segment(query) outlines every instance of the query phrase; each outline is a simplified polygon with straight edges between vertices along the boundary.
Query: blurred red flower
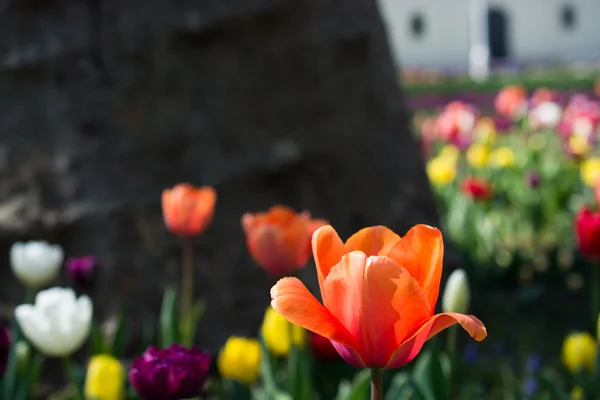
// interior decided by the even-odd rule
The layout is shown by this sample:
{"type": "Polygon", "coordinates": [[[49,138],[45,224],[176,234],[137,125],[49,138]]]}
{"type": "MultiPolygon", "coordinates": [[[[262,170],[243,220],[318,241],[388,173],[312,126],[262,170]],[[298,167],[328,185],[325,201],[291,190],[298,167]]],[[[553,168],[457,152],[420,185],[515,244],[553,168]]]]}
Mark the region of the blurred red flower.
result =
{"type": "Polygon", "coordinates": [[[591,260],[600,261],[600,211],[594,210],[587,206],[583,206],[578,212],[575,219],[575,231],[577,243],[580,252],[587,258],[591,260]]]}
{"type": "Polygon", "coordinates": [[[461,189],[463,193],[467,196],[476,200],[486,200],[492,197],[493,193],[493,189],[490,183],[483,179],[475,177],[466,177],[463,181],[461,185],[461,189]]]}

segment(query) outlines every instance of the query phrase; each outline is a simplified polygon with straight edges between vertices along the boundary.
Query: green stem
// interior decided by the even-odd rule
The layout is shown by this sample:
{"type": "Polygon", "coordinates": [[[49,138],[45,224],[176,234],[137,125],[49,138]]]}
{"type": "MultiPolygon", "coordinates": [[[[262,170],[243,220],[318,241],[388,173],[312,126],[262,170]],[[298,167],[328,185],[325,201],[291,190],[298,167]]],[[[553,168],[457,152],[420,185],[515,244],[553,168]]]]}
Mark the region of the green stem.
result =
{"type": "MultiPolygon", "coordinates": [[[[457,333],[457,328],[459,328],[455,325],[448,328],[447,345],[447,349],[450,362],[450,380],[449,378],[450,385],[452,385],[454,372],[456,368],[456,355],[457,333]]],[[[452,392],[452,387],[450,387],[450,392],[452,392]]]]}
{"type": "Polygon", "coordinates": [[[371,400],[383,400],[383,368],[371,368],[371,400]]]}
{"type": "Polygon", "coordinates": [[[25,304],[33,304],[35,300],[35,297],[37,293],[37,289],[28,287],[26,288],[25,299],[25,304]]]}
{"type": "Polygon", "coordinates": [[[73,368],[72,361],[69,357],[62,358],[64,371],[67,377],[69,382],[73,385],[77,393],[76,400],[84,400],[82,389],[79,385],[75,376],[73,368]]]}
{"type": "Polygon", "coordinates": [[[590,267],[591,283],[590,281],[591,295],[591,302],[592,322],[592,326],[595,331],[600,311],[600,265],[591,265],[590,267]]]}
{"type": "Polygon", "coordinates": [[[186,345],[191,345],[193,341],[193,338],[189,337],[191,330],[191,318],[190,316],[193,305],[194,297],[194,264],[193,243],[189,238],[185,238],[182,243],[182,271],[181,292],[180,320],[182,331],[182,337],[186,345]]]}

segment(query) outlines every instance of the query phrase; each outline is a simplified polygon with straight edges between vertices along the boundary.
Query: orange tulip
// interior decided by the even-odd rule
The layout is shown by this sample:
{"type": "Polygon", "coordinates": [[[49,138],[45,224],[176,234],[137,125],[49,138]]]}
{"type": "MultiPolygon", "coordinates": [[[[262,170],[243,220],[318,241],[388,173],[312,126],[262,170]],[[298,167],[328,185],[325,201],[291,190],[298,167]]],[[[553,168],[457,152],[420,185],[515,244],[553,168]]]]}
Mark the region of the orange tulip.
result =
{"type": "Polygon", "coordinates": [[[313,220],[308,212],[297,213],[289,207],[275,205],[268,212],[255,214],[247,213],[242,216],[242,226],[247,238],[247,248],[254,261],[268,272],[274,275],[282,275],[292,273],[306,265],[310,256],[310,242],[313,232],[328,222],[321,220],[313,220]]]}
{"type": "Polygon", "coordinates": [[[168,229],[174,234],[182,236],[192,236],[200,234],[205,231],[213,218],[216,200],[216,191],[211,187],[207,187],[196,188],[189,184],[184,183],[176,185],[174,188],[164,190],[162,194],[162,205],[164,221],[168,229]]]}
{"type": "Polygon", "coordinates": [[[523,115],[527,109],[526,89],[520,85],[508,85],[501,90],[497,95],[494,103],[496,111],[499,115],[515,119],[523,115]]]}
{"type": "Polygon", "coordinates": [[[311,238],[320,289],[324,305],[319,302],[297,278],[283,278],[271,289],[272,307],[291,322],[331,340],[338,353],[351,365],[364,368],[397,368],[405,365],[415,358],[426,341],[448,327],[458,323],[478,342],[487,336],[487,330],[480,320],[473,316],[454,313],[445,313],[434,315],[440,284],[443,256],[443,244],[441,232],[437,229],[426,225],[416,225],[402,238],[386,227],[380,226],[365,228],[356,233],[344,244],[331,226],[320,227],[311,238]]]}

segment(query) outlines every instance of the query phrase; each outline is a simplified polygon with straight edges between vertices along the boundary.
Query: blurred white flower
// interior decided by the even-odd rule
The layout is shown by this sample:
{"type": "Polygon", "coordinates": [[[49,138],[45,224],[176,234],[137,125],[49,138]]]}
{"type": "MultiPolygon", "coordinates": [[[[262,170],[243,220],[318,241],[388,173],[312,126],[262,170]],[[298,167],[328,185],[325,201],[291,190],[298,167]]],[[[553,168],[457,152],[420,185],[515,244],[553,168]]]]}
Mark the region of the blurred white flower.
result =
{"type": "Polygon", "coordinates": [[[58,245],[52,245],[43,241],[32,241],[24,243],[20,241],[13,244],[10,250],[10,261],[13,272],[20,282],[28,287],[36,289],[45,286],[54,280],[59,273],[63,260],[63,249],[58,245]]]}
{"type": "Polygon", "coordinates": [[[54,287],[40,292],[36,296],[34,305],[27,304],[19,305],[15,310],[15,316],[26,338],[43,354],[47,356],[62,357],[69,356],[80,348],[88,337],[91,329],[93,306],[89,297],[84,295],[77,298],[73,290],[69,288],[54,287]]]}
{"type": "Polygon", "coordinates": [[[470,291],[466,273],[463,269],[457,269],[451,273],[447,281],[443,295],[442,302],[442,308],[443,312],[466,313],[468,310],[470,302],[470,291]]]}
{"type": "Polygon", "coordinates": [[[557,126],[560,121],[562,117],[562,110],[561,106],[556,103],[552,102],[543,102],[538,105],[531,111],[530,116],[531,121],[534,126],[541,127],[553,127],[557,126]]]}

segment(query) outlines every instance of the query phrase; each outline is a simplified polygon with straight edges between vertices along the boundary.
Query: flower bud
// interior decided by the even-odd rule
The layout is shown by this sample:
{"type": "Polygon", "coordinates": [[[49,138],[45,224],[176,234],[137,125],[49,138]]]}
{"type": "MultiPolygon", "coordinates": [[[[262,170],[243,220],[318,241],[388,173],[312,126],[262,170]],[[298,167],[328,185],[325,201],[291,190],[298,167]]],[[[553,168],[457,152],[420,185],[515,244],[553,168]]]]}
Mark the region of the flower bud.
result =
{"type": "Polygon", "coordinates": [[[261,332],[266,346],[271,353],[277,356],[287,356],[291,349],[290,335],[293,342],[296,346],[303,346],[305,341],[306,331],[302,328],[289,322],[271,307],[267,307],[261,328],[261,332]]]}
{"type": "Polygon", "coordinates": [[[260,370],[261,360],[261,353],[260,344],[257,339],[238,337],[230,337],[221,350],[219,354],[217,363],[219,371],[222,377],[226,379],[232,379],[248,386],[254,383],[258,378],[260,370]]]}
{"type": "Polygon", "coordinates": [[[125,373],[120,361],[109,355],[102,354],[93,356],[90,360],[88,365],[84,388],[86,398],[101,400],[120,400],[124,398],[125,384],[125,373]]]}
{"type": "Polygon", "coordinates": [[[63,259],[63,250],[61,246],[57,245],[52,245],[43,241],[31,241],[26,243],[18,242],[14,243],[10,250],[10,261],[13,273],[22,284],[30,288],[38,289],[50,283],[58,276],[63,259]]]}
{"type": "Polygon", "coordinates": [[[19,371],[23,372],[28,365],[31,352],[30,346],[27,342],[23,340],[19,340],[14,346],[15,356],[17,361],[18,369],[19,371]]]}
{"type": "Polygon", "coordinates": [[[596,368],[596,361],[598,349],[597,344],[592,335],[586,332],[576,332],[567,336],[563,344],[562,353],[562,361],[566,368],[573,374],[583,371],[590,373],[594,372],[596,368]]]}
{"type": "Polygon", "coordinates": [[[447,281],[442,300],[442,308],[444,312],[465,313],[468,311],[470,300],[470,292],[466,272],[462,269],[457,269],[451,273],[447,281]]]}

